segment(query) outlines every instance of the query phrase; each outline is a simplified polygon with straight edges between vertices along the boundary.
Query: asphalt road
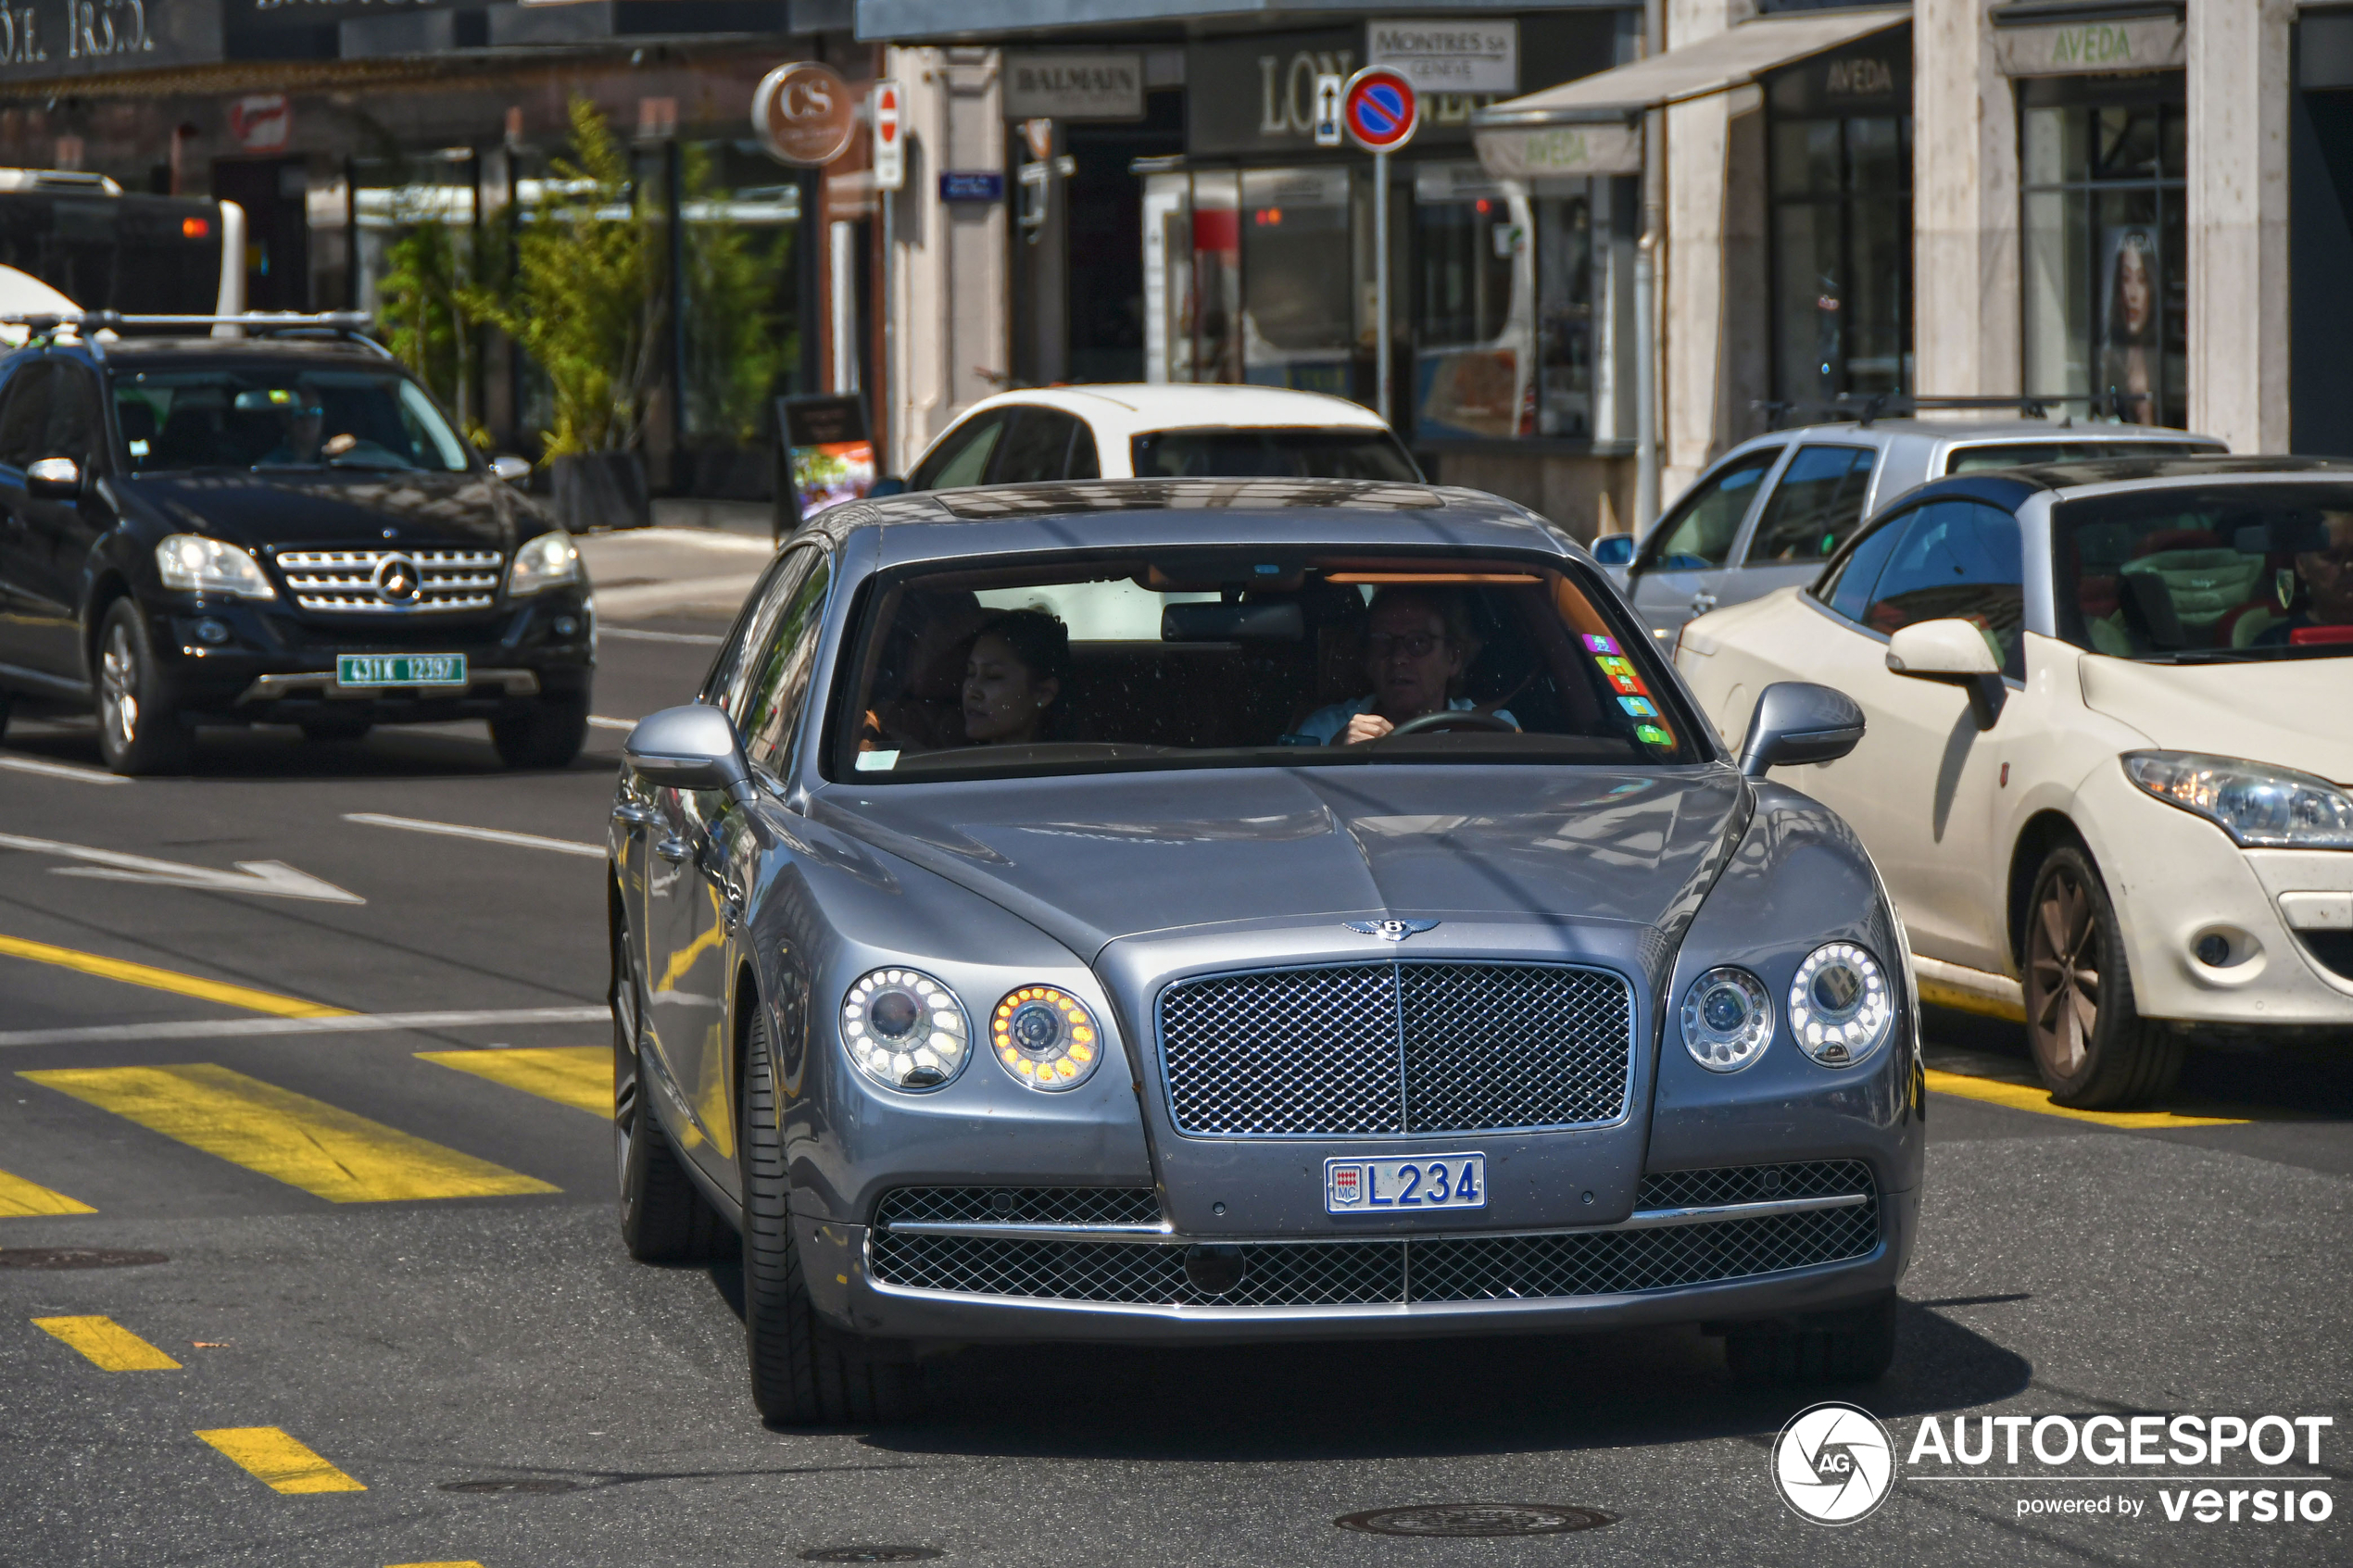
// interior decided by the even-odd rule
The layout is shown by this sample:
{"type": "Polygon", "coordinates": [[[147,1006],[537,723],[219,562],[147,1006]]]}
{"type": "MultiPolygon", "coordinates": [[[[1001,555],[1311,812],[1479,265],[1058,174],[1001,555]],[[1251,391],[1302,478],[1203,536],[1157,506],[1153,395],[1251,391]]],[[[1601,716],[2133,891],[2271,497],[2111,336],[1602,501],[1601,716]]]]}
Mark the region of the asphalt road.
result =
{"type": "MultiPolygon", "coordinates": [[[[1923,1243],[1906,1282],[1897,1369],[1875,1387],[1833,1391],[1880,1416],[1906,1458],[1925,1419],[2160,1414],[2325,1416],[2315,1462],[2140,1466],[1908,1463],[1878,1513],[1841,1530],[1806,1523],[1779,1501],[1768,1472],[1775,1433],[1817,1394],[1743,1393],[1696,1333],[1175,1352],[1062,1348],[969,1350],[927,1368],[932,1410],[919,1424],[875,1431],[769,1431],[747,1402],[733,1269],[637,1267],[621,1250],[612,1211],[599,862],[619,730],[563,773],[503,773],[478,727],[380,733],[359,744],[308,746],[290,731],[210,737],[189,779],[107,783],[86,726],[20,723],[0,750],[0,1562],[4,1564],[774,1564],[843,1547],[920,1547],[970,1564],[2341,1563],[2353,1559],[2353,1306],[2347,1294],[2353,1077],[2344,1067],[2202,1056],[2166,1114],[2091,1121],[2041,1110],[2007,1027],[1938,1017],[1923,1243]],[[1577,1533],[1466,1539],[1383,1537],[1334,1526],[1356,1511],[1434,1503],[1533,1503],[1602,1510],[1612,1522],[1577,1533]],[[2329,1499],[2326,1520],[2169,1522],[2158,1496],[2238,1475],[2329,1499]],[[78,1248],[153,1256],[107,1267],[25,1267],[78,1248]],[[2020,1512],[2066,1498],[2108,1502],[2104,1513],[2020,1512]]],[[[624,721],[692,692],[718,623],[680,617],[709,584],[605,641],[597,711],[624,721]]],[[[749,558],[661,571],[699,582],[757,569],[749,558]]]]}

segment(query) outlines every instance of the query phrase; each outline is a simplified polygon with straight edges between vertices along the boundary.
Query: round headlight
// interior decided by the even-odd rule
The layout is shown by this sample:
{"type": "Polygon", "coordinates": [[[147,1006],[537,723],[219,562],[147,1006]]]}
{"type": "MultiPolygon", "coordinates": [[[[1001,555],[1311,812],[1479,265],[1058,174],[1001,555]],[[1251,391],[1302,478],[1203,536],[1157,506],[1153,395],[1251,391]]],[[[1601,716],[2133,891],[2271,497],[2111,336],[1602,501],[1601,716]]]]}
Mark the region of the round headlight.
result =
{"type": "Polygon", "coordinates": [[[854,983],[840,1005],[840,1035],[852,1060],[865,1075],[887,1087],[906,1092],[925,1092],[948,1084],[963,1068],[969,1058],[969,1025],[956,995],[932,977],[912,969],[890,968],[872,971],[854,983]]]}
{"type": "Polygon", "coordinates": [[[1085,1005],[1060,989],[1043,985],[1025,986],[1007,995],[996,1007],[991,1021],[991,1043],[997,1058],[1008,1073],[1030,1088],[1051,1092],[1074,1088],[1092,1074],[1102,1050],[1095,1022],[1085,1005]]]}
{"type": "Polygon", "coordinates": [[[1687,990],[1680,1010],[1683,1039],[1689,1052],[1702,1066],[1718,1073],[1735,1072],[1752,1064],[1766,1049],[1773,1032],[1773,1007],[1764,985],[1754,975],[1739,968],[1724,967],[1705,972],[1687,990]]]}
{"type": "Polygon", "coordinates": [[[1888,1036],[1894,1018],[1894,1000],[1885,972],[1872,956],[1856,945],[1838,941],[1818,948],[1797,968],[1789,998],[1793,1033],[1801,1048],[1820,1064],[1840,1068],[1855,1065],[1869,1057],[1888,1036]]]}

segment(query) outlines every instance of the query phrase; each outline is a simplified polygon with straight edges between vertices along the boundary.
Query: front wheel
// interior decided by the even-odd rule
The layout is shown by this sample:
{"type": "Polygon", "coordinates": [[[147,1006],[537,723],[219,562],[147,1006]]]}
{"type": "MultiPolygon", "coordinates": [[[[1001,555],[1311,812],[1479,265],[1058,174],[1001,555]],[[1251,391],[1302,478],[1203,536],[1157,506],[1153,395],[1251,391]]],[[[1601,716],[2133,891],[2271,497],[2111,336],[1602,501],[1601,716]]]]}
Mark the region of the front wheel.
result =
{"type": "Polygon", "coordinates": [[[547,697],[514,703],[501,709],[490,721],[491,739],[501,760],[510,769],[555,769],[568,766],[583,748],[588,730],[589,698],[583,696],[547,697]]]}
{"type": "Polygon", "coordinates": [[[2038,1072],[2057,1104],[2081,1108],[2106,1108],[2139,1103],[2170,1090],[2181,1072],[2185,1048],[2177,1034],[2139,1016],[2114,908],[2088,855],[2072,844],[2053,848],[2037,875],[2027,910],[2024,992],[2030,1041],[2038,1072]]]}
{"type": "Polygon", "coordinates": [[[746,1222],[742,1229],[744,1311],[754,1403],[765,1422],[777,1425],[887,1424],[906,1420],[916,1405],[917,1370],[911,1362],[888,1357],[882,1347],[837,1328],[820,1318],[812,1302],[793,1237],[776,1085],[765,1018],[755,999],[746,1058],[742,1147],[746,1222]]]}
{"type": "Polygon", "coordinates": [[[96,715],[102,757],[112,771],[130,777],[184,771],[192,751],[192,734],[181,716],[135,601],[126,597],[116,600],[107,612],[99,629],[96,715]]]}

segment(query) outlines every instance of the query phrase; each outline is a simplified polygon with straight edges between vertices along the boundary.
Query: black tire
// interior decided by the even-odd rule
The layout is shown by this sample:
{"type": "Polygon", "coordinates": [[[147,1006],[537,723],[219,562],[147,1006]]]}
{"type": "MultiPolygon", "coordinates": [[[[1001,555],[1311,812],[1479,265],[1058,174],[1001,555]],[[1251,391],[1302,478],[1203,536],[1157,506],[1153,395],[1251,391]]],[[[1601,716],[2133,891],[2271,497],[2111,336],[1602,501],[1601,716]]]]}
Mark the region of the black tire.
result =
{"type": "Polygon", "coordinates": [[[148,776],[185,771],[192,751],[193,734],[178,711],[177,696],[157,660],[136,602],[127,597],[115,600],[101,621],[97,641],[96,716],[102,757],[112,771],[128,776],[148,776]]]}
{"type": "Polygon", "coordinates": [[[491,740],[502,762],[510,769],[555,769],[568,766],[583,749],[588,730],[589,704],[586,695],[575,696],[547,697],[509,705],[490,720],[491,740]]]}
{"type": "Polygon", "coordinates": [[[374,727],[368,719],[356,715],[331,715],[300,721],[299,727],[306,739],[314,743],[348,742],[363,739],[374,727]]]}
{"type": "Polygon", "coordinates": [[[16,699],[14,694],[5,691],[0,691],[0,740],[4,742],[16,699]]]}
{"type": "Polygon", "coordinates": [[[746,1056],[741,1144],[744,1170],[743,1286],[749,1360],[754,1403],[765,1422],[778,1426],[890,1424],[909,1419],[916,1408],[920,1372],[910,1359],[890,1354],[892,1348],[862,1339],[822,1321],[812,1303],[792,1234],[788,1205],[789,1191],[766,1022],[755,1001],[746,1056]]]}
{"type": "Polygon", "coordinates": [[[2063,844],[2052,849],[2037,873],[2026,909],[2023,975],[2029,1041],[2038,1073],[2057,1104],[2086,1109],[2122,1107],[2145,1102],[2171,1089],[2183,1065],[2185,1044],[2173,1030],[2140,1017],[2114,908],[2088,855],[2078,845],[2063,844]]]}
{"type": "Polygon", "coordinates": [[[1853,1314],[1850,1322],[1831,1327],[1762,1329],[1727,1334],[1724,1346],[1727,1365],[1736,1382],[1752,1386],[1868,1384],[1878,1381],[1892,1366],[1895,1348],[1897,1299],[1892,1288],[1879,1300],[1853,1314]]]}
{"type": "Polygon", "coordinates": [[[625,933],[616,926],[611,997],[614,1028],[615,1098],[614,1126],[621,1230],[629,1255],[642,1262],[704,1261],[725,1256],[729,1228],[694,1185],[644,1090],[639,1048],[642,1000],[625,933]]]}

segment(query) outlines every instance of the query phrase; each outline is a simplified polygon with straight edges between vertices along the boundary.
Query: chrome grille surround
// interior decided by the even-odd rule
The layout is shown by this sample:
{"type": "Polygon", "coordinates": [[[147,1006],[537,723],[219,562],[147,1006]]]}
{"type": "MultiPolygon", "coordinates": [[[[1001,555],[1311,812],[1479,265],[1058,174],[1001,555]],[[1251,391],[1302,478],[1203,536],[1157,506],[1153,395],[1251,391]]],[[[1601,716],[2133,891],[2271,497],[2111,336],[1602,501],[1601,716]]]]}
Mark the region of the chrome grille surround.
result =
{"type": "Polygon", "coordinates": [[[1858,1160],[1646,1175],[1633,1220],[1620,1227],[1516,1235],[1241,1243],[1246,1271],[1233,1292],[1205,1296],[1186,1280],[1183,1245],[1126,1241],[1034,1240],[956,1236],[893,1235],[887,1226],[899,1194],[886,1195],[869,1238],[869,1273],[882,1286],[998,1298],[1154,1306],[1295,1307],[1501,1302],[1638,1293],[1743,1279],[1870,1257],[1880,1246],[1879,1206],[1870,1171],[1858,1160]],[[1843,1206],[1662,1225],[1643,1219],[1713,1193],[1718,1202],[1768,1201],[1768,1192],[1815,1200],[1846,1198],[1843,1206]]]}
{"type": "Polygon", "coordinates": [[[1242,1138],[1405,1135],[1552,1129],[1608,1124],[1625,1116],[1634,1060],[1631,985],[1616,972],[1559,964],[1431,959],[1253,971],[1188,978],[1165,986],[1156,1007],[1158,1047],[1173,1123],[1186,1136],[1242,1138]]]}
{"type": "Polygon", "coordinates": [[[288,591],[301,608],[325,613],[411,614],[488,609],[494,605],[506,558],[500,550],[426,549],[280,550],[274,558],[288,591]],[[419,583],[412,600],[390,600],[377,590],[378,569],[394,558],[415,563],[419,583]]]}

